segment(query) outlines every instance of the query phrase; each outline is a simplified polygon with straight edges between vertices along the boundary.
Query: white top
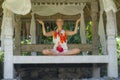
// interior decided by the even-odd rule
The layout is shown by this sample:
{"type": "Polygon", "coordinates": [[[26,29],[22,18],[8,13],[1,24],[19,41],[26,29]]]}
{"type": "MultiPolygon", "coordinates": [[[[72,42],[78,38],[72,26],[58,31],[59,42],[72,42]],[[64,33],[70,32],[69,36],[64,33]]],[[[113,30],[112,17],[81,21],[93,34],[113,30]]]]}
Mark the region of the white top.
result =
{"type": "Polygon", "coordinates": [[[53,41],[54,45],[53,49],[58,51],[61,52],[63,52],[58,50],[62,48],[63,48],[63,51],[68,49],[67,44],[67,38],[66,34],[64,30],[62,30],[58,32],[58,30],[56,30],[53,35],[53,41]]]}

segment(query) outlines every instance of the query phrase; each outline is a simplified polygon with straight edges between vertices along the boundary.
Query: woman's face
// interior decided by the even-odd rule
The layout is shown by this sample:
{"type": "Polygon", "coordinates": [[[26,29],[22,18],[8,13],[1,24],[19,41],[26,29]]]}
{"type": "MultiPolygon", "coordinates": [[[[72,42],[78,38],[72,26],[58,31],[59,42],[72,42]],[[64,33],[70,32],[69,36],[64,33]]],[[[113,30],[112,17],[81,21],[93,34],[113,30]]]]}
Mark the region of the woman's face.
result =
{"type": "Polygon", "coordinates": [[[61,19],[57,19],[56,22],[57,26],[61,26],[62,28],[63,24],[63,20],[61,19]]]}

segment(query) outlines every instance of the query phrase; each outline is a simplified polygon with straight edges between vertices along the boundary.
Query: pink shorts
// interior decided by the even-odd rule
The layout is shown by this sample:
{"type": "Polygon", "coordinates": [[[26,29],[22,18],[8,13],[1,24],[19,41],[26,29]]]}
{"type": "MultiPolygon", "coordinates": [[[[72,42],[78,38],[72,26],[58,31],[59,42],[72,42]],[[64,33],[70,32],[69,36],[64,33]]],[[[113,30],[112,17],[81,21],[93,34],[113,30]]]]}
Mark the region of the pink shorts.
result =
{"type": "Polygon", "coordinates": [[[55,49],[50,49],[56,54],[63,54],[67,52],[68,50],[69,49],[64,49],[64,51],[62,52],[60,52],[55,49]]]}

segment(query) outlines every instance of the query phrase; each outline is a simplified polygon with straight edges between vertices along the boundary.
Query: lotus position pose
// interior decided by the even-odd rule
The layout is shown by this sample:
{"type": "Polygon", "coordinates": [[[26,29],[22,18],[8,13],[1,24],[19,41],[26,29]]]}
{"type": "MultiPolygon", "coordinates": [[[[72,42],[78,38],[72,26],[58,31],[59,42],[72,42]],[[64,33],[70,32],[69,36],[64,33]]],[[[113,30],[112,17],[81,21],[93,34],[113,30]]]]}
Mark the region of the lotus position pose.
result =
{"type": "Polygon", "coordinates": [[[79,18],[76,22],[76,25],[74,31],[65,30],[67,31],[63,30],[62,25],[63,27],[63,20],[59,18],[59,19],[56,20],[57,28],[57,30],[55,31],[46,32],[44,22],[41,20],[37,20],[42,26],[43,35],[47,37],[53,36],[53,41],[54,45],[53,49],[45,49],[41,52],[45,55],[74,55],[80,53],[80,49],[79,48],[68,50],[67,43],[67,36],[71,36],[76,34],[78,31],[78,25],[80,21],[80,20],[79,18]]]}

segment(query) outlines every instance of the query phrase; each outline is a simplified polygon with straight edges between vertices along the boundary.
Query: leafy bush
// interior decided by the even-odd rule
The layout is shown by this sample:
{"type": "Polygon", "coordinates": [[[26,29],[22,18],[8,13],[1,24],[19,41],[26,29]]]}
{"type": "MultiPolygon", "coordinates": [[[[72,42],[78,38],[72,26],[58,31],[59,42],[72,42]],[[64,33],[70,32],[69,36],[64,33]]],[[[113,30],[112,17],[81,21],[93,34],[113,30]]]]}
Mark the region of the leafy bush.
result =
{"type": "Polygon", "coordinates": [[[118,56],[118,60],[119,72],[119,77],[120,75],[120,37],[118,37],[116,38],[117,42],[117,50],[118,56]]]}
{"type": "MultiPolygon", "coordinates": [[[[118,37],[116,38],[117,42],[117,47],[118,59],[119,61],[120,62],[120,37],[118,37]]],[[[119,62],[119,65],[120,65],[120,63],[119,62]]]]}
{"type": "Polygon", "coordinates": [[[0,52],[0,79],[4,78],[3,77],[3,64],[4,52],[0,52]]]}
{"type": "Polygon", "coordinates": [[[3,62],[4,54],[4,52],[2,50],[0,53],[0,62],[3,62]]]}

